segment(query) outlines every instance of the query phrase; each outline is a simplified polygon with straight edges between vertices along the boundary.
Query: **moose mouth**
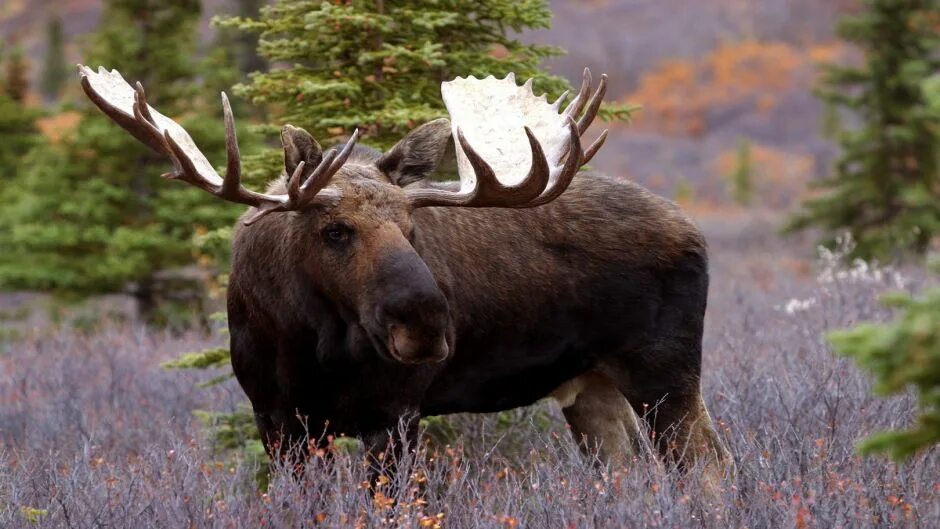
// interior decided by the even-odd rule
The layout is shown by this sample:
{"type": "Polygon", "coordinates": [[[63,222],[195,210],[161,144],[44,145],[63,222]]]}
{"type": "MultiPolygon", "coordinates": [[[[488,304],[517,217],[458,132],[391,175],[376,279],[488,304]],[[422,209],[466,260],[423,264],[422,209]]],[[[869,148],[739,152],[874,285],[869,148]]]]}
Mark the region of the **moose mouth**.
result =
{"type": "Polygon", "coordinates": [[[387,332],[381,333],[366,331],[373,346],[378,353],[385,358],[399,363],[416,365],[416,364],[439,363],[448,357],[449,348],[443,336],[439,338],[440,341],[436,347],[419,347],[411,340],[409,331],[403,326],[391,324],[387,332]]]}

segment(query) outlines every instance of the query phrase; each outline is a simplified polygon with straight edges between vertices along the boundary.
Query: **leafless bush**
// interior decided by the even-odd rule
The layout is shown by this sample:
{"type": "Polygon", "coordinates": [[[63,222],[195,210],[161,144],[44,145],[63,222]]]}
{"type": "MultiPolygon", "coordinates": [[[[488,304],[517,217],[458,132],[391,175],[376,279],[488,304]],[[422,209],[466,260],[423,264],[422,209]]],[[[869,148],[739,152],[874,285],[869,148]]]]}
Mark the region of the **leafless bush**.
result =
{"type": "Polygon", "coordinates": [[[330,458],[315,457],[299,477],[275,467],[269,488],[261,492],[254,478],[257,469],[246,463],[224,461],[206,449],[192,411],[201,407],[232,408],[243,398],[234,382],[208,390],[195,390],[196,375],[163,371],[157,364],[181,351],[214,345],[199,335],[173,336],[123,324],[86,335],[62,331],[26,339],[0,359],[0,521],[2,527],[724,527],[940,527],[940,459],[935,449],[902,464],[855,455],[854,444],[859,437],[907,422],[914,407],[910,398],[871,398],[868,381],[849,361],[833,357],[823,337],[828,330],[888,316],[876,299],[886,288],[920,288],[918,274],[843,262],[838,253],[824,255],[814,277],[800,279],[774,258],[760,259],[762,244],[771,252],[781,243],[757,236],[713,239],[714,277],[705,356],[705,395],[736,460],[737,470],[716,497],[701,494],[694,470],[686,477],[637,460],[630,468],[601,468],[583,459],[550,404],[514,416],[522,418],[508,430],[498,417],[465,416],[456,421],[463,435],[451,446],[421,445],[399,462],[396,482],[381,478],[372,486],[363,455],[339,452],[330,458]]]}

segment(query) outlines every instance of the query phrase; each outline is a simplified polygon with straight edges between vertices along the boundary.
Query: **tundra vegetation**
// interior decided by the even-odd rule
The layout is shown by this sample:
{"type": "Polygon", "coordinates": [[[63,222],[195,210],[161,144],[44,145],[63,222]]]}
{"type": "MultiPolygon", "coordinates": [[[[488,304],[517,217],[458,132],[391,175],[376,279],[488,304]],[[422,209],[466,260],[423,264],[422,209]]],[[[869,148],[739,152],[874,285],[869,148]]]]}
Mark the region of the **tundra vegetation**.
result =
{"type": "Polygon", "coordinates": [[[507,416],[457,416],[452,425],[463,434],[449,446],[429,446],[403,464],[398,475],[410,484],[389,496],[370,493],[363,484],[368,478],[360,452],[337,454],[329,464],[315,457],[302,480],[291,479],[288,472],[274,471],[269,487],[259,490],[255,475],[259,467],[212,451],[192,411],[210,406],[217,411],[235,410],[244,396],[233,379],[200,392],[193,389],[201,373],[167,371],[155,364],[185,350],[222,345],[222,340],[192,331],[180,334],[115,322],[88,334],[67,329],[26,338],[3,356],[0,427],[4,464],[0,469],[0,525],[27,527],[26,516],[35,516],[48,528],[105,524],[118,527],[152,526],[378,527],[690,527],[931,527],[940,519],[936,478],[940,469],[936,450],[919,452],[902,463],[856,453],[857,439],[872,432],[903,427],[912,421],[916,402],[907,393],[886,399],[872,395],[869,379],[848,359],[833,356],[824,336],[829,329],[853,326],[859,320],[885,320],[891,313],[875,299],[887,289],[921,290],[924,275],[851,265],[843,256],[824,254],[808,280],[768,253],[781,251],[770,221],[754,221],[742,231],[739,218],[704,223],[711,245],[714,283],[705,339],[703,381],[711,412],[738,466],[735,478],[727,482],[717,499],[708,499],[682,484],[677,472],[656,473],[644,460],[598,472],[576,449],[557,409],[546,403],[507,416]]]}
{"type": "MultiPolygon", "coordinates": [[[[612,128],[609,147],[595,159],[616,173],[675,195],[699,225],[709,244],[711,283],[703,347],[702,392],[737,470],[708,495],[695,486],[705,469],[659,466],[642,455],[613,465],[581,456],[560,408],[549,401],[499,414],[466,414],[428,420],[392,475],[374,479],[365,450],[343,437],[324,438],[300,474],[277,457],[270,473],[240,386],[231,377],[227,335],[206,332],[205,307],[180,310],[178,281],[165,281],[164,271],[187,267],[185,286],[218,292],[226,286],[232,221],[240,211],[183,186],[157,180],[164,164],[85,103],[73,110],[79,90],[70,82],[51,106],[27,85],[36,64],[55,71],[57,44],[45,61],[17,38],[0,50],[0,286],[56,292],[52,322],[24,308],[25,293],[0,298],[0,527],[162,526],[167,527],[932,527],[940,525],[937,401],[940,312],[935,275],[915,255],[936,250],[937,188],[936,148],[940,95],[934,60],[937,4],[929,1],[869,0],[841,32],[857,49],[826,41],[801,47],[753,25],[734,43],[722,29],[722,45],[679,57],[658,55],[626,100],[646,106],[636,129],[612,128]],[[797,120],[825,119],[829,132],[841,131],[843,161],[830,173],[825,149],[814,161],[755,128],[761,119],[775,116],[784,137],[792,124],[774,108],[797,120]],[[81,319],[58,304],[111,292],[137,295],[145,319],[92,304],[81,319]],[[795,106],[809,58],[842,65],[823,76],[824,108],[795,106]],[[809,197],[801,222],[809,233],[780,238],[781,210],[809,197]],[[687,155],[691,144],[721,146],[712,180],[688,168],[709,160],[687,155]],[[801,191],[813,169],[827,178],[821,191],[801,191]],[[877,188],[885,200],[839,201],[836,196],[861,197],[877,188]],[[643,143],[640,157],[622,141],[633,134],[643,143]],[[866,215],[885,216],[879,223],[851,226],[866,215]],[[857,149],[860,137],[875,138],[875,150],[857,149]],[[898,169],[898,179],[870,170],[874,166],[898,169]],[[741,113],[746,126],[721,129],[741,113]],[[145,283],[162,292],[148,303],[145,283]],[[814,251],[817,224],[826,246],[814,251]],[[164,362],[204,371],[162,369],[164,362]]],[[[257,189],[281,169],[281,152],[264,139],[291,115],[321,139],[344,139],[358,125],[375,146],[388,147],[408,131],[444,111],[432,87],[449,68],[490,64],[493,72],[539,72],[548,48],[528,49],[503,31],[544,27],[551,21],[547,2],[480,1],[477,15],[462,2],[363,2],[279,0],[259,13],[257,0],[231,1],[210,44],[196,44],[197,1],[108,0],[96,35],[76,42],[73,17],[62,16],[69,60],[109,65],[146,84],[151,103],[186,125],[213,163],[224,159],[218,92],[239,84],[231,104],[249,127],[237,129],[246,159],[245,181],[257,189]],[[474,30],[492,40],[472,51],[462,48],[474,30]],[[404,30],[389,23],[404,13],[417,22],[404,30]],[[345,91],[348,98],[312,97],[320,89],[345,91]],[[359,121],[346,121],[352,108],[369,110],[359,121]],[[336,75],[338,62],[360,75],[336,75]],[[382,89],[389,76],[397,76],[395,90],[382,89]],[[399,85],[424,86],[409,96],[399,85]],[[273,76],[259,57],[275,61],[273,76]],[[500,57],[517,63],[502,71],[500,57]],[[371,50],[353,58],[350,48],[371,50]]],[[[772,17],[786,4],[786,25],[822,20],[823,2],[773,2],[772,17]]],[[[707,2],[672,12],[669,17],[694,16],[698,28],[716,28],[707,2]]],[[[617,3],[578,3],[578,10],[612,18],[617,3]]],[[[566,81],[545,77],[536,82],[556,94],[566,81]]],[[[592,43],[579,25],[574,54],[592,43]]],[[[0,7],[0,31],[6,16],[27,4],[0,7]]],[[[582,13],[555,26],[583,24],[582,13]]],[[[692,32],[669,40],[694,42],[692,32]]]]}

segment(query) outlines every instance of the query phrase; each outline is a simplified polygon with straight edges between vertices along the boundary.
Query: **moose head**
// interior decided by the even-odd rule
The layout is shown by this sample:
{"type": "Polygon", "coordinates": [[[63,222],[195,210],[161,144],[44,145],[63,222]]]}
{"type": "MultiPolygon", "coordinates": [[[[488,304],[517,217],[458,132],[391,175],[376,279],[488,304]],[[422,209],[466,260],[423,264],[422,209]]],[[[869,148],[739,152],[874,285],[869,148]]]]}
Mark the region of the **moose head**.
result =
{"type": "Polygon", "coordinates": [[[476,207],[531,208],[550,202],[563,193],[580,167],[588,162],[604,143],[606,131],[585,151],[579,140],[594,119],[606,88],[606,75],[589,100],[591,76],[586,69],[580,92],[563,111],[559,111],[564,95],[553,104],[533,95],[530,82],[518,87],[512,74],[505,79],[459,79],[443,85],[444,98],[454,122],[442,118],[417,127],[386,153],[370,157],[356,156],[357,130],[341,148],[324,151],[306,131],[287,125],[281,131],[286,175],[266,193],[251,191],[241,184],[241,164],[233,116],[226,94],[222,94],[228,166],[221,177],[182,127],[147,104],[143,86],[130,87],[118,72],[79,66],[85,94],[108,116],[145,145],[169,159],[174,169],[163,177],[180,180],[226,200],[252,207],[243,218],[244,230],[264,230],[269,222],[289,223],[296,268],[336,307],[343,319],[362,328],[377,351],[401,363],[437,362],[446,358],[453,345],[452,323],[446,296],[413,244],[415,233],[414,210],[431,207],[476,207]],[[454,137],[461,187],[427,185],[423,182],[437,167],[454,137]],[[498,161],[491,166],[467,139],[480,142],[489,157],[498,161]],[[515,173],[517,182],[505,183],[515,173]]]}

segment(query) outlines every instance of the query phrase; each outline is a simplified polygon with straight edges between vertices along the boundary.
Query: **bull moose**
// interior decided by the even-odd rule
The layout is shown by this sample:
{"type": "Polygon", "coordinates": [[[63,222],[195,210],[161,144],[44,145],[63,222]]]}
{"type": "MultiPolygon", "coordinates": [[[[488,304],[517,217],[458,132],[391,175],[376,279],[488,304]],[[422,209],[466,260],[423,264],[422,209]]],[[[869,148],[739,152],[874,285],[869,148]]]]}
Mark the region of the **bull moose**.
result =
{"type": "Polygon", "coordinates": [[[450,116],[418,126],[386,153],[357,145],[358,131],[343,146],[325,152],[306,131],[287,125],[282,130],[285,172],[262,194],[241,186],[239,153],[231,107],[222,93],[227,143],[227,170],[220,177],[181,127],[148,105],[142,85],[129,86],[117,71],[80,67],[82,85],[89,98],[117,124],[172,163],[174,170],[166,174],[229,201],[250,206],[236,228],[227,303],[233,369],[252,406],[269,454],[278,442],[303,440],[308,429],[359,436],[372,450],[385,450],[389,431],[406,418],[408,435],[415,435],[417,417],[462,412],[492,412],[527,405],[548,396],[556,397],[576,437],[612,462],[624,462],[643,444],[638,421],[645,415],[655,433],[673,432],[673,442],[658,444],[662,454],[721,467],[730,461],[700,395],[703,322],[709,280],[705,238],[673,203],[627,181],[579,171],[602,146],[607,131],[585,150],[580,141],[598,111],[606,89],[606,75],[593,93],[587,69],[580,91],[563,111],[561,98],[552,105],[513,79],[458,79],[441,87],[450,116]],[[456,158],[460,183],[435,183],[430,178],[450,151],[456,158]],[[642,414],[644,407],[654,405],[655,414],[642,414]]]}

